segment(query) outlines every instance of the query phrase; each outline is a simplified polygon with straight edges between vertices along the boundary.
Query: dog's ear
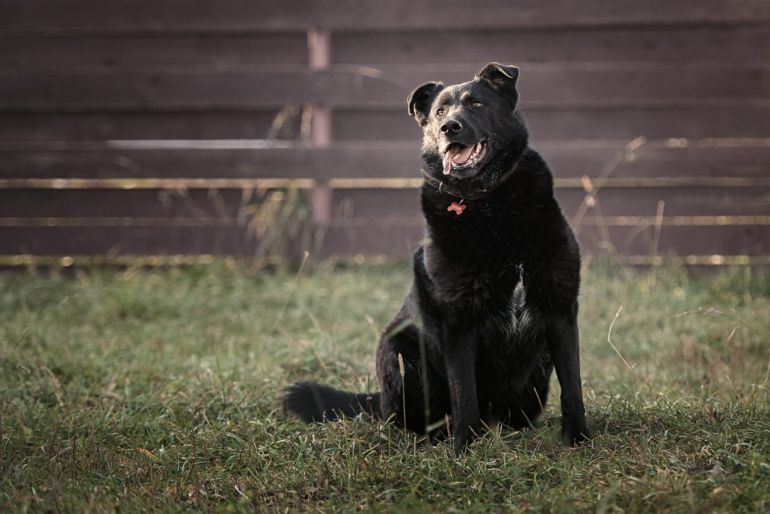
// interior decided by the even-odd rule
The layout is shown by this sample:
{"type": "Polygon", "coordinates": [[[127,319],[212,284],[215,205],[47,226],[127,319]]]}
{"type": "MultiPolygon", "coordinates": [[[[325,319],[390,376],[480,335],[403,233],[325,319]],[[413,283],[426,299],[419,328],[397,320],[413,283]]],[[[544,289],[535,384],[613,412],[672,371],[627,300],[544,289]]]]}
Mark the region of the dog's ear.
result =
{"type": "Polygon", "coordinates": [[[431,106],[438,93],[445,87],[442,82],[428,82],[416,88],[409,96],[407,100],[408,106],[408,111],[409,115],[414,117],[420,126],[424,126],[427,122],[431,106]]]}
{"type": "Polygon", "coordinates": [[[507,66],[493,62],[486,65],[477,75],[477,79],[485,81],[488,84],[496,91],[503,96],[509,99],[515,108],[518,98],[518,93],[516,89],[516,85],[519,74],[519,69],[514,66],[507,66]]]}

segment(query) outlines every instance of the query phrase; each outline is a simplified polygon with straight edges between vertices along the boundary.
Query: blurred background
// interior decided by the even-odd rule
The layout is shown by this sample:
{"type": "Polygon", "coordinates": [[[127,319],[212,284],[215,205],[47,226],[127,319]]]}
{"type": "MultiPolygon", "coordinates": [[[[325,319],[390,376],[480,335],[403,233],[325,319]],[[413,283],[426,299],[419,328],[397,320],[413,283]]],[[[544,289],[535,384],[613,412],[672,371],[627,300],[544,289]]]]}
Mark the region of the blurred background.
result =
{"type": "Polygon", "coordinates": [[[539,1],[524,0],[355,2],[351,1],[135,0],[0,0],[0,265],[117,263],[153,264],[207,262],[218,256],[298,260],[306,250],[314,260],[337,256],[362,261],[407,257],[423,235],[419,204],[419,127],[407,114],[405,99],[423,81],[465,82],[489,60],[520,66],[520,107],[531,131],[531,145],[545,156],[554,172],[558,197],[581,242],[585,257],[608,255],[631,264],[658,264],[670,259],[696,265],[770,264],[770,4],[767,0],[539,1]]]}

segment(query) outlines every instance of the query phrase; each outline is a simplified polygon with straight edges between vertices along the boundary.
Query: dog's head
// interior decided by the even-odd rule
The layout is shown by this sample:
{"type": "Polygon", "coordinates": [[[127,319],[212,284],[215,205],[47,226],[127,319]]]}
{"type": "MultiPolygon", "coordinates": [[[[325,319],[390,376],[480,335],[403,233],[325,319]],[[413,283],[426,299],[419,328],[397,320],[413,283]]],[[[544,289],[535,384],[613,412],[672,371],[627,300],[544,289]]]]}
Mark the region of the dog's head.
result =
{"type": "Polygon", "coordinates": [[[526,146],[526,130],[515,111],[518,98],[516,87],[519,71],[516,67],[490,63],[483,68],[472,81],[445,87],[441,82],[428,82],[415,89],[407,100],[409,112],[423,128],[423,157],[431,171],[458,180],[468,179],[476,176],[492,163],[497,155],[508,150],[512,144],[523,141],[526,146]]]}

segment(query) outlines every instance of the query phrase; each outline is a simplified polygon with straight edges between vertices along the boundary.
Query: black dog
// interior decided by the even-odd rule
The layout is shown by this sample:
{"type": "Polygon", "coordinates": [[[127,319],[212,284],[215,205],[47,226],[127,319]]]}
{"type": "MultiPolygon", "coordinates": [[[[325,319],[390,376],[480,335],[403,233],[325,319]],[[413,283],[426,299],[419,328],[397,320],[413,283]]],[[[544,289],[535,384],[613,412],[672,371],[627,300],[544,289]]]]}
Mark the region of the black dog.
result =
{"type": "Polygon", "coordinates": [[[590,437],[586,426],[580,374],[577,318],[580,277],[579,247],[553,195],[552,175],[542,158],[528,146],[528,133],[516,110],[518,95],[516,88],[519,69],[490,62],[471,82],[446,87],[433,81],[420,86],[408,98],[408,109],[424,130],[422,207],[427,223],[427,239],[413,257],[414,284],[397,315],[383,333],[377,351],[377,373],[381,393],[356,395],[305,381],[288,387],[283,401],[286,409],[308,422],[367,412],[381,418],[393,417],[397,423],[421,434],[435,429],[447,415],[451,415],[455,452],[460,453],[483,423],[498,421],[515,428],[528,427],[543,411],[553,367],[561,384],[562,438],[566,445],[575,445],[590,437]]]}

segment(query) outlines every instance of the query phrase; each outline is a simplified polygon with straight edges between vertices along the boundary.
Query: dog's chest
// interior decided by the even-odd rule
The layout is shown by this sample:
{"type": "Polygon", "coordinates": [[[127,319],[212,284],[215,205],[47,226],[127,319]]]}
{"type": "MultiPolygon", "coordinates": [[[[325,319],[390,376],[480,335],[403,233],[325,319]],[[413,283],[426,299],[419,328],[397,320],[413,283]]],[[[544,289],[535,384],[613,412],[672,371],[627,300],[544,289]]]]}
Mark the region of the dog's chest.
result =
{"type": "Polygon", "coordinates": [[[490,306],[498,306],[509,303],[520,276],[520,267],[503,253],[481,254],[470,249],[464,252],[450,252],[438,247],[430,240],[425,247],[425,267],[428,275],[433,283],[435,299],[440,303],[451,304],[465,311],[469,309],[477,312],[489,310],[490,306]]]}
{"type": "Polygon", "coordinates": [[[489,255],[463,262],[452,258],[429,243],[425,250],[425,266],[433,284],[432,294],[437,304],[447,306],[444,312],[472,323],[483,333],[482,340],[497,352],[509,353],[528,339],[537,323],[537,309],[527,301],[527,290],[525,282],[523,264],[509,257],[489,255]]]}
{"type": "Polygon", "coordinates": [[[531,330],[537,316],[536,310],[527,303],[525,284],[519,279],[507,301],[500,305],[488,305],[484,318],[484,331],[490,335],[487,339],[495,345],[499,344],[501,339],[506,340],[506,346],[523,339],[531,330]]]}

